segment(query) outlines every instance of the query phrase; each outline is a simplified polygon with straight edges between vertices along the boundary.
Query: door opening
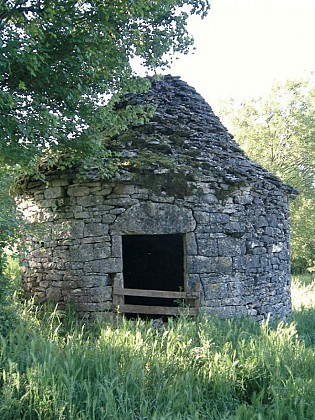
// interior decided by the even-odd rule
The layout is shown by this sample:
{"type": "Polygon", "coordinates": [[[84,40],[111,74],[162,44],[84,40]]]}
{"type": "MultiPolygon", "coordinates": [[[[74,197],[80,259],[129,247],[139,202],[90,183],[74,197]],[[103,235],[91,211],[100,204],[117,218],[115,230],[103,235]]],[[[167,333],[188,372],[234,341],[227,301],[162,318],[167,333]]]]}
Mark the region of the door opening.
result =
{"type": "MultiPolygon", "coordinates": [[[[122,236],[123,267],[124,287],[127,288],[157,290],[176,291],[184,291],[184,254],[183,235],[177,234],[171,234],[167,235],[126,235],[122,236]]],[[[178,302],[174,302],[172,299],[131,296],[125,296],[125,303],[129,304],[163,306],[178,306],[178,302]]]]}

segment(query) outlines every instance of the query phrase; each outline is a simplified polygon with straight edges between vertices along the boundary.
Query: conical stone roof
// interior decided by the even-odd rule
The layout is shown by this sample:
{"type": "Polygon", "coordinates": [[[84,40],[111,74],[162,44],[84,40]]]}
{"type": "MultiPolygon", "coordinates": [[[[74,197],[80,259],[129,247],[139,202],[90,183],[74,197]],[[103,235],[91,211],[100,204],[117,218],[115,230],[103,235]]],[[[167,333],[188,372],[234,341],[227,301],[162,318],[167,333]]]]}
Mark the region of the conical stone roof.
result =
{"type": "Polygon", "coordinates": [[[151,106],[154,110],[153,116],[147,124],[130,126],[128,130],[110,140],[110,148],[120,152],[127,171],[143,175],[151,173],[156,175],[166,173],[179,173],[190,179],[201,179],[205,181],[223,181],[229,184],[242,184],[263,179],[274,186],[287,189],[280,179],[249,159],[213,112],[211,107],[196,90],[178,77],[168,75],[158,80],[152,80],[152,86],[147,92],[128,96],[118,104],[117,110],[133,105],[151,106]]]}

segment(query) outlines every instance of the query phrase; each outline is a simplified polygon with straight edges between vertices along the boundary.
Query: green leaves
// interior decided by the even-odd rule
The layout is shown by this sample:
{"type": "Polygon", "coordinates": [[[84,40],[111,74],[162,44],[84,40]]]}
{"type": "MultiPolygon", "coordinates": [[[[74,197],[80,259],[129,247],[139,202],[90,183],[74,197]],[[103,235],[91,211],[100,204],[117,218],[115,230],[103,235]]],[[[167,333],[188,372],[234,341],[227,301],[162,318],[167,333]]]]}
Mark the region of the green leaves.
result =
{"type": "MultiPolygon", "coordinates": [[[[154,69],[169,62],[171,53],[187,52],[192,41],[187,32],[186,24],[189,11],[204,16],[209,9],[209,1],[175,0],[161,1],[135,0],[131,2],[126,0],[101,1],[45,0],[13,1],[5,0],[0,4],[0,42],[2,46],[0,54],[0,132],[1,150],[0,161],[19,162],[23,165],[29,165],[31,155],[41,156],[48,148],[60,146],[64,149],[68,144],[74,150],[82,141],[89,142],[86,130],[92,138],[105,128],[112,128],[115,122],[109,113],[108,125],[104,127],[104,116],[98,111],[100,99],[104,94],[110,95],[122,89],[126,90],[134,88],[134,75],[129,61],[135,56],[139,56],[148,67],[154,69]]],[[[93,145],[85,147],[93,154],[93,145]]]]}
{"type": "Polygon", "coordinates": [[[315,205],[315,82],[314,77],[307,80],[289,81],[283,85],[275,85],[267,98],[254,99],[237,108],[232,105],[222,112],[230,118],[235,137],[247,154],[267,169],[279,176],[285,182],[300,190],[300,195],[291,205],[292,251],[293,269],[298,272],[315,268],[315,227],[313,221],[313,216],[315,205]]]}

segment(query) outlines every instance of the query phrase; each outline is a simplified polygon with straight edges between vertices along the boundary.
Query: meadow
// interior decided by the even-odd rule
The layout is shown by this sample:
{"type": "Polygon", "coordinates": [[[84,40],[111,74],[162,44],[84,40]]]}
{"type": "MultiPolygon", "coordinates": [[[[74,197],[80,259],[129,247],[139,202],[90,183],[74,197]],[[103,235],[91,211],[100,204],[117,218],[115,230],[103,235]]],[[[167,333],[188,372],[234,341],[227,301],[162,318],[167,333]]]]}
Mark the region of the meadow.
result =
{"type": "Polygon", "coordinates": [[[69,419],[165,420],[188,419],[315,419],[315,276],[301,276],[294,279],[292,290],[294,308],[292,320],[288,323],[273,324],[267,321],[259,323],[246,319],[223,320],[212,317],[193,320],[184,316],[169,321],[167,325],[156,327],[153,322],[135,321],[123,321],[119,325],[103,324],[86,325],[77,321],[72,313],[65,313],[55,308],[47,308],[43,314],[31,303],[24,303],[16,297],[12,322],[0,337],[0,419],[69,419]]]}

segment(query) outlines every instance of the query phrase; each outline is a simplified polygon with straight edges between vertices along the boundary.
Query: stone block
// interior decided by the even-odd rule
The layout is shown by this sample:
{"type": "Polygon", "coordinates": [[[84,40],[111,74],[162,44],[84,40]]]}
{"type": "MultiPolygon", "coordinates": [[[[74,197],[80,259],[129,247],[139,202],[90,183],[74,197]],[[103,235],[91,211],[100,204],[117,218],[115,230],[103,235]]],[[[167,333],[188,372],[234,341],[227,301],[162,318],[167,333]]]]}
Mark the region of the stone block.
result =
{"type": "Polygon", "coordinates": [[[267,253],[267,251],[265,247],[255,247],[252,252],[255,256],[255,254],[258,255],[262,255],[267,253]]]}
{"type": "Polygon", "coordinates": [[[136,193],[138,194],[133,194],[132,193],[131,198],[139,200],[147,200],[149,196],[149,194],[147,193],[136,193]]]}
{"type": "Polygon", "coordinates": [[[77,197],[77,204],[80,205],[85,208],[88,207],[98,207],[98,206],[103,204],[104,202],[104,198],[103,196],[88,195],[88,196],[77,197]]]}
{"type": "Polygon", "coordinates": [[[105,235],[107,236],[91,236],[81,239],[81,243],[84,244],[89,244],[104,243],[109,241],[109,235],[105,235]]]}
{"type": "Polygon", "coordinates": [[[62,297],[60,288],[50,287],[46,289],[46,296],[48,301],[56,302],[60,301],[62,297]]]}
{"type": "Polygon", "coordinates": [[[106,302],[93,302],[89,303],[83,302],[77,305],[77,307],[78,311],[83,312],[92,312],[105,311],[111,309],[111,303],[108,301],[104,301],[106,302]]]}
{"type": "Polygon", "coordinates": [[[259,228],[268,226],[268,222],[266,218],[263,216],[261,216],[257,218],[254,222],[256,228],[259,228]]]}
{"type": "Polygon", "coordinates": [[[74,214],[74,218],[77,219],[82,219],[86,220],[86,219],[88,220],[89,219],[91,214],[90,213],[89,211],[75,211],[74,214]]]}
{"type": "Polygon", "coordinates": [[[45,209],[51,209],[51,211],[55,211],[57,209],[56,200],[57,199],[53,198],[48,199],[48,198],[46,199],[41,201],[41,207],[45,209]]]}
{"type": "Polygon", "coordinates": [[[221,300],[221,304],[222,306],[226,306],[228,307],[242,305],[242,299],[239,297],[223,297],[222,302],[221,300]]]}
{"type": "Polygon", "coordinates": [[[104,214],[106,215],[102,215],[102,223],[107,224],[111,224],[116,220],[116,216],[112,214],[104,214]]]}
{"type": "Polygon", "coordinates": [[[205,299],[218,299],[222,300],[226,295],[226,284],[222,283],[218,283],[216,284],[210,284],[205,287],[205,299]]]}
{"type": "Polygon", "coordinates": [[[106,286],[104,287],[95,287],[88,289],[87,290],[87,297],[88,297],[87,301],[90,302],[94,302],[96,303],[101,302],[108,301],[112,299],[112,287],[110,286],[106,286]]]}
{"type": "Polygon", "coordinates": [[[198,245],[198,254],[202,256],[217,256],[218,254],[218,241],[215,239],[198,239],[197,243],[198,245]]]}
{"type": "Polygon", "coordinates": [[[68,187],[67,192],[68,196],[73,197],[84,197],[88,195],[89,195],[89,188],[85,186],[75,185],[73,185],[68,187]]]}
{"type": "Polygon", "coordinates": [[[210,213],[209,216],[209,223],[212,224],[225,224],[229,222],[230,220],[229,216],[227,214],[215,213],[210,213]]]}
{"type": "Polygon", "coordinates": [[[193,217],[191,210],[174,206],[176,205],[155,203],[150,202],[135,205],[126,211],[119,217],[117,219],[114,225],[114,231],[122,233],[136,233],[140,232],[143,234],[161,234],[184,233],[190,232],[194,230],[196,225],[195,219],[193,217]]]}
{"type": "Polygon", "coordinates": [[[246,266],[247,268],[251,268],[254,269],[260,267],[261,263],[260,262],[260,256],[258,255],[247,255],[245,256],[246,266]]]}
{"type": "Polygon", "coordinates": [[[112,192],[112,187],[103,187],[102,189],[95,191],[92,192],[94,193],[92,194],[101,196],[105,197],[111,194],[112,192]]]}
{"type": "Polygon", "coordinates": [[[203,197],[203,201],[208,204],[217,204],[219,201],[217,197],[216,198],[215,194],[209,194],[211,193],[204,195],[203,197]]]}
{"type": "Polygon", "coordinates": [[[209,257],[201,256],[187,256],[187,269],[188,273],[197,274],[208,273],[212,272],[211,271],[209,263],[209,257]]]}
{"type": "Polygon", "coordinates": [[[218,250],[217,255],[222,256],[236,256],[240,255],[245,251],[245,247],[242,240],[237,238],[229,237],[224,237],[226,238],[222,238],[218,239],[218,250]]]}
{"type": "Polygon", "coordinates": [[[213,272],[221,274],[228,274],[232,272],[232,258],[230,257],[210,257],[210,261],[212,269],[212,273],[213,272]]]}
{"type": "Polygon", "coordinates": [[[70,181],[66,178],[60,177],[61,178],[57,178],[51,181],[51,185],[54,187],[64,186],[68,186],[69,182],[70,181]]]}
{"type": "Polygon", "coordinates": [[[102,287],[109,286],[110,284],[110,279],[108,275],[104,274],[105,275],[86,275],[82,276],[78,282],[79,286],[83,288],[89,288],[102,287]]]}
{"type": "Polygon", "coordinates": [[[246,271],[247,267],[247,260],[245,256],[243,255],[239,256],[237,256],[232,258],[232,262],[233,270],[238,272],[243,273],[246,271]]]}
{"type": "Polygon", "coordinates": [[[105,274],[111,273],[120,272],[122,268],[122,263],[120,258],[108,258],[104,260],[97,260],[84,263],[84,267],[83,269],[84,273],[88,273],[105,274]]]}
{"type": "Polygon", "coordinates": [[[245,231],[245,226],[244,222],[229,222],[229,223],[225,225],[225,233],[228,235],[236,235],[236,237],[241,237],[244,235],[245,231]]]}
{"type": "Polygon", "coordinates": [[[279,253],[283,250],[284,246],[284,244],[282,243],[276,243],[278,244],[273,244],[272,247],[272,252],[275,253],[279,253]]]}
{"type": "Polygon", "coordinates": [[[234,199],[234,201],[236,204],[247,205],[252,204],[253,200],[253,196],[249,193],[246,193],[246,194],[238,196],[237,195],[234,199]]]}
{"type": "Polygon", "coordinates": [[[119,236],[113,235],[112,237],[111,256],[113,257],[120,258],[122,255],[122,243],[121,236],[119,236]]]}
{"type": "Polygon", "coordinates": [[[51,199],[63,197],[63,191],[62,187],[58,186],[54,187],[49,187],[44,191],[44,195],[45,199],[51,199]]]}
{"type": "Polygon", "coordinates": [[[115,215],[120,215],[126,211],[126,208],[121,208],[123,207],[117,208],[112,207],[111,211],[110,209],[110,214],[115,215]]]}
{"type": "Polygon", "coordinates": [[[88,237],[92,236],[93,237],[102,236],[108,233],[108,226],[107,224],[99,223],[86,223],[84,227],[84,237],[88,237]]]}
{"type": "Polygon", "coordinates": [[[198,249],[195,234],[193,233],[189,233],[185,235],[186,241],[186,251],[187,255],[197,255],[198,251],[198,249]]]}
{"type": "Polygon", "coordinates": [[[94,256],[94,249],[93,244],[83,244],[81,245],[73,245],[70,249],[70,257],[71,261],[82,261],[82,262],[86,261],[90,261],[95,259],[94,256]]]}
{"type": "Polygon", "coordinates": [[[74,223],[73,221],[70,230],[70,234],[73,239],[78,239],[83,238],[84,227],[85,225],[84,221],[75,221],[74,223]]]}
{"type": "Polygon", "coordinates": [[[64,264],[66,268],[64,269],[68,270],[72,270],[72,275],[76,275],[76,274],[80,273],[80,272],[83,268],[84,262],[82,261],[76,262],[78,261],[71,261],[64,264]]]}
{"type": "Polygon", "coordinates": [[[116,185],[114,188],[113,193],[117,195],[128,195],[126,196],[133,194],[137,192],[137,188],[133,185],[123,184],[119,184],[121,185],[116,185]]]}
{"type": "Polygon", "coordinates": [[[208,212],[200,211],[194,211],[194,217],[198,223],[199,224],[203,224],[207,225],[209,224],[210,216],[208,212]]]}
{"type": "Polygon", "coordinates": [[[94,254],[94,259],[105,259],[111,256],[111,248],[109,243],[103,244],[105,243],[98,243],[94,245],[93,256],[94,254]]]}

